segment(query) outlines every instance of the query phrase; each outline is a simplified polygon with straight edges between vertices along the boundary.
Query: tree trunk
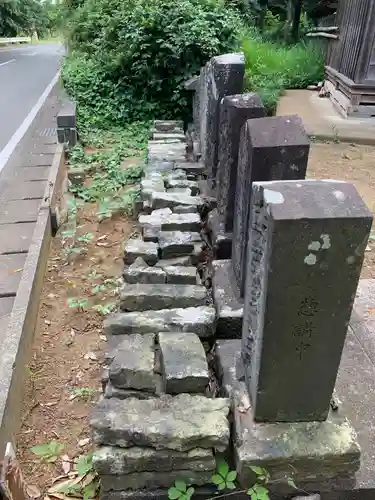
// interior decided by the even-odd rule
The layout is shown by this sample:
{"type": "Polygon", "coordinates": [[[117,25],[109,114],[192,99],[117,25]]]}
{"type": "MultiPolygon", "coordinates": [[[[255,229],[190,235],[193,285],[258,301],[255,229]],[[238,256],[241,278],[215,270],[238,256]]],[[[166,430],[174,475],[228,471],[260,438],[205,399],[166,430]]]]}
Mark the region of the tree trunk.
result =
{"type": "Polygon", "coordinates": [[[261,32],[262,30],[263,32],[265,18],[268,6],[268,0],[260,0],[259,4],[260,8],[260,11],[258,16],[258,20],[257,24],[261,32]]]}
{"type": "Polygon", "coordinates": [[[299,30],[300,20],[302,8],[302,0],[294,0],[293,19],[292,23],[291,36],[292,41],[296,43],[298,41],[299,35],[299,30]]]}

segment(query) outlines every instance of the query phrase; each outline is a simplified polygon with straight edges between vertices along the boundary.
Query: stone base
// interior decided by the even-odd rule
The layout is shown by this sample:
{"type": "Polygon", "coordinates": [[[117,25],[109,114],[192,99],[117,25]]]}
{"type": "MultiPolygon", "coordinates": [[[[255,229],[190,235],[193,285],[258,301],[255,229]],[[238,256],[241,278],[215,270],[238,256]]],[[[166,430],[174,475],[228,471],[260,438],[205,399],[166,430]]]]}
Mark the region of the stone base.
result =
{"type": "Polygon", "coordinates": [[[216,334],[216,338],[241,338],[242,334],[243,308],[243,302],[236,289],[236,285],[232,276],[231,260],[217,260],[212,262],[212,288],[214,304],[217,312],[218,320],[216,334]]]}
{"type": "Polygon", "coordinates": [[[216,188],[212,187],[212,181],[209,179],[205,179],[203,180],[199,180],[198,183],[199,191],[201,195],[201,196],[209,198],[216,198],[216,188]]]}
{"type": "MultiPolygon", "coordinates": [[[[100,493],[100,500],[169,500],[168,489],[152,489],[147,490],[143,489],[144,490],[130,491],[132,490],[103,492],[100,493]]],[[[196,488],[193,496],[194,500],[208,500],[213,498],[217,492],[217,487],[199,487],[201,488],[196,488]]],[[[233,491],[228,498],[222,496],[222,500],[248,500],[249,498],[246,492],[240,492],[233,494],[233,491]]]]}
{"type": "Polygon", "coordinates": [[[218,213],[216,208],[209,213],[207,221],[207,225],[210,232],[210,235],[213,252],[214,259],[230,259],[232,251],[232,233],[225,232],[224,225],[220,220],[218,213]]]}
{"type": "Polygon", "coordinates": [[[360,451],[355,431],[341,412],[331,412],[327,420],[323,422],[273,423],[254,423],[248,392],[242,374],[244,370],[238,369],[241,362],[241,340],[224,340],[216,343],[216,358],[222,393],[231,398],[233,416],[234,450],[238,479],[242,489],[251,487],[255,479],[250,467],[256,465],[264,468],[270,473],[272,481],[281,480],[272,485],[271,491],[277,496],[295,493],[282,478],[291,477],[299,488],[307,492],[330,492],[334,490],[351,490],[355,483],[355,475],[360,465],[360,451]]]}

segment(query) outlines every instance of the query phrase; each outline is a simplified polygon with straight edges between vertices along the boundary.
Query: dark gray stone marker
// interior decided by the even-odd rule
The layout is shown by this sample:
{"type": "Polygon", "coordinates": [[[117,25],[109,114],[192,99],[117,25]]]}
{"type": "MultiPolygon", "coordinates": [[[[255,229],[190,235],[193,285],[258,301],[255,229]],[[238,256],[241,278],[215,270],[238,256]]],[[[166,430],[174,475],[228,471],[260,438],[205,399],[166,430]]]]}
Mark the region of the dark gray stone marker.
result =
{"type": "Polygon", "coordinates": [[[201,113],[205,113],[205,116],[200,118],[203,122],[204,132],[203,132],[205,143],[201,144],[203,161],[212,186],[215,186],[215,181],[217,168],[219,136],[218,136],[220,109],[220,101],[224,96],[242,93],[245,65],[243,53],[231,53],[213,57],[206,66],[204,81],[206,88],[206,103],[202,103],[201,113]]]}
{"type": "Polygon", "coordinates": [[[251,227],[249,231],[249,249],[247,261],[247,276],[242,337],[242,353],[249,392],[251,397],[254,419],[263,422],[323,421],[327,418],[365,251],[373,217],[353,186],[341,181],[307,181],[259,183],[253,184],[251,227]]]}
{"type": "Polygon", "coordinates": [[[256,120],[248,120],[242,128],[239,151],[233,232],[232,253],[232,263],[235,276],[242,298],[244,293],[246,270],[245,260],[247,253],[247,239],[251,198],[251,186],[254,181],[289,180],[305,178],[309,151],[309,141],[299,115],[260,118],[256,120]]]}
{"type": "Polygon", "coordinates": [[[241,130],[245,122],[250,119],[265,117],[266,112],[260,97],[256,94],[252,93],[224,97],[221,102],[220,107],[219,138],[218,162],[217,177],[217,206],[219,218],[224,224],[224,231],[232,231],[233,227],[234,203],[236,192],[237,172],[238,156],[241,130]]]}

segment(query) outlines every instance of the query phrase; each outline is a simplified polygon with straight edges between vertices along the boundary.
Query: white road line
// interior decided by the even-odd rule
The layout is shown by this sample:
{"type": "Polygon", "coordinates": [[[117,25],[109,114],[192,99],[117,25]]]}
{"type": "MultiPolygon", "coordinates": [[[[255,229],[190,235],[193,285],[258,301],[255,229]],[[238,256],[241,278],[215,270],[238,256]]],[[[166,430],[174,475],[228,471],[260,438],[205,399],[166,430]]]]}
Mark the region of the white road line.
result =
{"type": "Polygon", "coordinates": [[[17,60],[14,59],[7,61],[3,63],[0,63],[0,67],[5,65],[16,61],[17,60]]]}
{"type": "Polygon", "coordinates": [[[25,134],[53,88],[58,81],[60,75],[60,71],[58,71],[41,96],[37,102],[29,113],[24,120],[20,126],[13,135],[5,147],[0,152],[0,171],[3,169],[16,147],[25,134]]]}

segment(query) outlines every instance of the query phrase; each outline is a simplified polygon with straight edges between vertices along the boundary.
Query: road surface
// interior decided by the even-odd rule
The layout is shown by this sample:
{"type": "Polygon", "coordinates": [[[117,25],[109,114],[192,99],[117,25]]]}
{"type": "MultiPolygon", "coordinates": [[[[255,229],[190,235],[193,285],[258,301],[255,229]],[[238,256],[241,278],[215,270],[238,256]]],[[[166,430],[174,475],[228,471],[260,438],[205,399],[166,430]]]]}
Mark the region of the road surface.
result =
{"type": "Polygon", "coordinates": [[[0,48],[0,171],[4,167],[13,151],[32,123],[32,120],[43,104],[56,80],[60,65],[61,58],[63,54],[63,47],[58,44],[40,44],[23,46],[0,48]]]}

